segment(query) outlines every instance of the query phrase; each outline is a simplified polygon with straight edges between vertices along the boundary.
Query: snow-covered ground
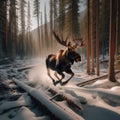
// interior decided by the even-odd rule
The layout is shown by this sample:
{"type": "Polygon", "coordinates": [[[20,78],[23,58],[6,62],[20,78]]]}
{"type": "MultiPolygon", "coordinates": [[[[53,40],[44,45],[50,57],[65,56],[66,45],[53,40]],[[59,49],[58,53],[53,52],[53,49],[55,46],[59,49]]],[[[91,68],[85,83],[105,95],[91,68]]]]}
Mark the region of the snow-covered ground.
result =
{"type": "MultiPolygon", "coordinates": [[[[26,60],[24,60],[24,62],[20,60],[16,60],[14,64],[10,67],[6,69],[1,69],[2,73],[11,75],[12,74],[21,81],[26,83],[37,90],[38,91],[42,91],[49,96],[48,89],[51,88],[56,89],[54,90],[59,91],[59,93],[67,95],[70,99],[74,100],[77,104],[81,105],[82,110],[81,111],[81,112],[77,114],[82,118],[86,120],[120,120],[120,73],[116,74],[117,82],[115,83],[111,82],[106,79],[108,78],[100,79],[99,79],[95,82],[89,85],[87,85],[83,87],[78,87],[76,84],[96,77],[96,75],[91,75],[91,76],[86,74],[85,65],[82,65],[78,63],[76,64],[72,67],[75,74],[74,78],[71,79],[69,83],[64,86],[62,86],[59,84],[55,86],[53,84],[51,79],[47,76],[46,71],[44,60],[44,59],[37,58],[39,59],[34,59],[30,61],[26,60]],[[27,65],[35,65],[35,67],[26,72],[25,70],[21,71],[21,75],[18,71],[19,68],[27,65]]],[[[31,102],[28,95],[26,94],[25,94],[18,99],[18,100],[10,102],[11,101],[0,101],[0,120],[38,120],[42,119],[46,120],[48,119],[47,117],[41,118],[37,118],[32,112],[28,110],[25,106],[29,106],[31,102]],[[10,113],[11,112],[2,112],[6,109],[10,107],[14,107],[15,105],[18,106],[20,105],[25,107],[21,107],[17,113],[15,110],[10,113]]],[[[101,75],[107,74],[107,70],[106,65],[101,64],[101,75]]],[[[65,108],[66,104],[63,100],[59,103],[65,108]]],[[[67,79],[67,74],[65,79],[67,79]]]]}

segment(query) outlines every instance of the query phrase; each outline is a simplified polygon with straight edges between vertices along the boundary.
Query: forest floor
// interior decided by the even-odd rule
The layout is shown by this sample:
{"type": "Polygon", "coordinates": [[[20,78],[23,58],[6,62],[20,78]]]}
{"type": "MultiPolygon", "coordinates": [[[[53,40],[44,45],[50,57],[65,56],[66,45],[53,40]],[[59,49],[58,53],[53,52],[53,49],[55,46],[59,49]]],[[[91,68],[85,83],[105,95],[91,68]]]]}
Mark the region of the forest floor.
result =
{"type": "MultiPolygon", "coordinates": [[[[22,60],[16,59],[14,61],[6,59],[2,60],[0,60],[0,120],[47,120],[52,118],[48,117],[47,116],[47,115],[40,117],[42,110],[39,113],[39,109],[35,109],[35,105],[32,104],[31,99],[27,93],[28,92],[21,93],[17,88],[17,92],[16,89],[18,85],[12,83],[12,80],[16,79],[16,80],[21,82],[29,86],[32,91],[32,87],[33,88],[39,92],[41,91],[51,99],[52,97],[53,102],[65,110],[68,110],[73,116],[74,120],[78,120],[74,117],[78,116],[82,120],[120,120],[120,73],[117,73],[116,76],[117,82],[113,83],[113,82],[108,81],[107,76],[108,70],[108,66],[106,61],[101,63],[100,68],[100,76],[105,76],[103,77],[99,77],[93,74],[94,75],[87,75],[86,73],[85,64],[79,63],[75,63],[72,69],[74,71],[75,75],[69,82],[69,83],[63,86],[59,85],[58,83],[55,87],[53,84],[51,79],[47,76],[46,71],[45,65],[44,58],[30,59],[26,59],[22,60]],[[61,96],[59,95],[66,97],[66,99],[70,99],[77,106],[79,106],[79,110],[72,105],[67,103],[65,99],[58,97],[60,98],[56,100],[56,96],[61,96]],[[55,96],[52,96],[49,91],[50,89],[56,92],[55,96]],[[89,80],[93,80],[91,79],[95,79],[95,80],[89,83],[83,84],[82,83],[89,80]]],[[[54,111],[55,107],[50,109],[54,111]]],[[[60,116],[60,113],[55,113],[59,116],[60,116]]],[[[65,79],[70,76],[66,75],[65,79]]]]}

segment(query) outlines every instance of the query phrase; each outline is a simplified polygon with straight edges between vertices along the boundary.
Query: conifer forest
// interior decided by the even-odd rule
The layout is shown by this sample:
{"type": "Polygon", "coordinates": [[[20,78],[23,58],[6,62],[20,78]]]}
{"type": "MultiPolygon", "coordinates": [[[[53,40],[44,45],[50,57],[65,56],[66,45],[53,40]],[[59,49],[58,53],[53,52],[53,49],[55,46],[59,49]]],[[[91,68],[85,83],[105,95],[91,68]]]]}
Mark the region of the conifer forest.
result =
{"type": "Polygon", "coordinates": [[[45,120],[53,120],[120,120],[120,103],[118,99],[120,96],[120,23],[120,0],[0,0],[0,120],[11,120],[9,119],[18,120],[44,120],[38,116],[43,113],[45,114],[45,120]],[[27,119],[26,112],[22,117],[25,115],[25,119],[20,117],[22,113],[16,112],[18,109],[25,110],[28,114],[28,110],[35,114],[31,118],[27,119]],[[31,106],[31,100],[36,106],[31,106]],[[92,108],[94,114],[88,110],[92,108]],[[40,105],[38,109],[35,103],[40,105]],[[26,96],[21,89],[25,90],[26,96]],[[25,102],[27,98],[29,102],[25,102]],[[39,115],[39,108],[41,111],[39,115]],[[5,105],[6,100],[8,103],[5,105]],[[24,102],[20,102],[23,100],[24,98],[24,102]],[[15,101],[15,104],[11,102],[15,101]],[[55,110],[60,112],[55,112],[55,110]],[[18,88],[18,86],[22,88],[18,88]]]}

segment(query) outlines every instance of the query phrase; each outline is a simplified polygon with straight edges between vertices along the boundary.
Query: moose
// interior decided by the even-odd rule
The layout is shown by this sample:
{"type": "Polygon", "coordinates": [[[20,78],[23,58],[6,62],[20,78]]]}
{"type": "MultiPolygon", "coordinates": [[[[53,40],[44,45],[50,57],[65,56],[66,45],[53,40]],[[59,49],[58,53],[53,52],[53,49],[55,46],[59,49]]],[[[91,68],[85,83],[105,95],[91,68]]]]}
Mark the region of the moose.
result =
{"type": "Polygon", "coordinates": [[[85,44],[85,43],[83,40],[80,45],[73,39],[72,42],[73,40],[75,44],[73,46],[69,40],[68,42],[68,38],[69,36],[66,37],[64,41],[63,37],[59,37],[58,33],[57,35],[55,31],[53,31],[53,34],[54,36],[57,41],[58,42],[62,45],[66,47],[66,49],[64,50],[58,50],[60,51],[56,54],[51,54],[47,56],[46,60],[46,64],[47,72],[48,76],[52,79],[54,85],[58,84],[59,82],[62,85],[64,85],[68,83],[69,81],[74,75],[73,71],[71,69],[71,65],[75,64],[74,63],[75,60],[75,62],[79,62],[81,61],[81,57],[75,50],[75,48],[84,46],[85,44]],[[63,80],[65,76],[63,72],[65,72],[70,75],[72,75],[64,82],[61,81],[63,80]],[[58,79],[57,81],[55,80],[54,79],[51,75],[50,72],[50,70],[56,71],[54,72],[54,76],[58,79]],[[58,77],[58,73],[61,77],[61,78],[58,77]]]}

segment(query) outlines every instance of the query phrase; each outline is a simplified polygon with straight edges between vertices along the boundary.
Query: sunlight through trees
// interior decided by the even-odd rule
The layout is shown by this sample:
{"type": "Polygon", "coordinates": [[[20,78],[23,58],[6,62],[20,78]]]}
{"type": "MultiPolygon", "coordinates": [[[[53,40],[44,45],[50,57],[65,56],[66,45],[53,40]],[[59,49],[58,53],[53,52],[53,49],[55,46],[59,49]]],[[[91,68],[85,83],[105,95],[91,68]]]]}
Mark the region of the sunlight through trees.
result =
{"type": "MultiPolygon", "coordinates": [[[[45,56],[49,53],[56,52],[60,48],[64,48],[56,42],[53,33],[54,30],[59,33],[64,37],[69,34],[69,40],[73,39],[78,39],[79,42],[81,42],[81,39],[87,43],[87,46],[83,48],[78,48],[79,53],[81,53],[86,61],[86,72],[89,74],[93,74],[100,75],[100,62],[106,61],[106,56],[109,56],[109,68],[110,66],[109,74],[110,76],[113,72],[114,64],[119,66],[120,57],[120,7],[119,0],[114,0],[116,1],[110,0],[111,1],[103,0],[74,0],[76,1],[70,0],[51,0],[44,2],[44,10],[41,9],[40,5],[43,5],[43,0],[33,0],[34,5],[28,0],[1,0],[0,5],[0,57],[7,57],[14,58],[18,56],[23,59],[25,57],[41,56],[45,56]],[[36,17],[37,28],[33,30],[31,29],[35,22],[32,22],[33,16],[36,17]],[[112,14],[111,11],[115,8],[112,14]],[[112,72],[110,71],[112,68],[112,72]],[[110,7],[113,6],[113,8],[110,7]]],[[[112,78],[113,81],[116,80],[112,78]]]]}

